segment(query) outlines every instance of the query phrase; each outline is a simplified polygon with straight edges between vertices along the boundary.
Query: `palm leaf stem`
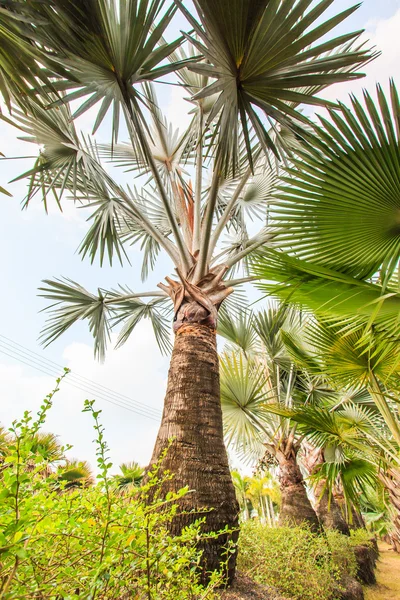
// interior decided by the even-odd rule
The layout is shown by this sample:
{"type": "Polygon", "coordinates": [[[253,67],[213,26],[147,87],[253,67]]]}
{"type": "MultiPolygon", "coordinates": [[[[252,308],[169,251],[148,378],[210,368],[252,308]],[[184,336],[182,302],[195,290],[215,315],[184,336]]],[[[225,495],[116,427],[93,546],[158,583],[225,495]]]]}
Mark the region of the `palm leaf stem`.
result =
{"type": "Polygon", "coordinates": [[[239,183],[235,190],[235,191],[227,205],[217,224],[211,237],[208,253],[208,261],[210,261],[215,248],[222,233],[231,216],[232,211],[236,205],[239,197],[245,185],[252,173],[251,165],[249,166],[239,183]]]}
{"type": "Polygon", "coordinates": [[[180,193],[175,179],[170,169],[168,169],[168,177],[171,187],[174,199],[175,207],[183,233],[183,237],[187,248],[192,248],[192,234],[189,223],[188,216],[188,211],[184,205],[184,201],[185,202],[180,193]]]}
{"type": "Polygon", "coordinates": [[[202,230],[201,237],[200,251],[195,273],[195,281],[199,281],[206,273],[208,261],[210,241],[215,208],[217,201],[219,188],[222,174],[221,167],[221,159],[219,156],[216,160],[214,165],[213,176],[207,202],[207,207],[201,225],[202,230]]]}
{"type": "Polygon", "coordinates": [[[167,294],[161,291],[149,291],[151,292],[146,292],[130,294],[118,296],[117,298],[107,299],[107,297],[104,301],[105,305],[117,303],[118,304],[125,301],[132,299],[147,297],[153,297],[168,298],[167,294]]]}
{"type": "Polygon", "coordinates": [[[134,113],[129,102],[128,107],[128,115],[127,124],[133,147],[135,147],[135,137],[138,136],[149,167],[156,183],[167,217],[170,226],[174,236],[180,260],[178,265],[174,259],[175,265],[183,268],[186,272],[191,268],[192,259],[183,239],[169,200],[167,191],[162,180],[161,174],[158,169],[149,144],[147,137],[140,120],[134,113]]]}
{"type": "Polygon", "coordinates": [[[253,276],[248,276],[250,277],[238,278],[239,279],[225,280],[224,283],[229,287],[233,287],[241,285],[250,282],[255,281],[257,278],[253,276]]]}
{"type": "Polygon", "coordinates": [[[173,243],[169,240],[158,230],[138,207],[129,197],[124,191],[104,169],[101,164],[96,161],[99,168],[104,179],[117,196],[121,196],[127,206],[126,210],[136,223],[137,223],[147,231],[165,250],[176,265],[179,266],[179,255],[176,248],[173,243]]]}
{"type": "Polygon", "coordinates": [[[377,380],[375,375],[371,372],[369,376],[369,392],[389,429],[397,443],[400,445],[400,425],[398,420],[389,406],[377,380]]]}
{"type": "Polygon", "coordinates": [[[201,234],[201,210],[203,167],[203,111],[201,105],[199,105],[199,138],[197,147],[196,166],[196,178],[194,204],[194,227],[192,251],[193,254],[200,250],[201,234]]]}

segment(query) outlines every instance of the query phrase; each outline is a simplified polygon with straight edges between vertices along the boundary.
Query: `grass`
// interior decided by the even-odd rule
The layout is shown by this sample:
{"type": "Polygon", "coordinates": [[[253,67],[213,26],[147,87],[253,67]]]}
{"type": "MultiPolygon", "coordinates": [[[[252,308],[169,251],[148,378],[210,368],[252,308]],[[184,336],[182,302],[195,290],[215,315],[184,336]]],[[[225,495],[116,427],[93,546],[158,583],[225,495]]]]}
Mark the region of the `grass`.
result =
{"type": "Polygon", "coordinates": [[[395,553],[388,544],[379,543],[380,557],[377,568],[377,585],[365,588],[365,600],[399,600],[400,596],[400,554],[395,553]]]}

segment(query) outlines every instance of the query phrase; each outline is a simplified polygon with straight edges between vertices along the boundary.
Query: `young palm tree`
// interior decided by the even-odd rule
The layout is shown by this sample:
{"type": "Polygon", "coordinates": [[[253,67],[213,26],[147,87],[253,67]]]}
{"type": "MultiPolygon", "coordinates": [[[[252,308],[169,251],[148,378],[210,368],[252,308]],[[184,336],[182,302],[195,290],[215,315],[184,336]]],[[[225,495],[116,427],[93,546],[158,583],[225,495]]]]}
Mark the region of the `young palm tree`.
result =
{"type": "Polygon", "coordinates": [[[123,463],[119,466],[121,473],[114,476],[114,483],[116,488],[116,492],[121,495],[128,493],[135,488],[139,488],[143,480],[144,475],[145,471],[137,462],[133,461],[127,463],[123,463]]]}
{"type": "Polygon", "coordinates": [[[280,522],[309,523],[312,528],[318,530],[319,522],[306,491],[304,478],[297,459],[302,443],[302,436],[286,416],[286,411],[309,403],[314,404],[334,394],[321,377],[311,377],[305,369],[297,369],[286,350],[283,340],[283,329],[297,325],[295,316],[280,308],[272,308],[255,315],[241,315],[237,321],[224,314],[220,320],[219,332],[233,344],[233,348],[226,348],[221,357],[221,397],[224,426],[227,443],[246,458],[255,462],[267,456],[278,464],[278,479],[281,493],[280,522]]]}
{"type": "Polygon", "coordinates": [[[55,476],[57,483],[62,484],[62,490],[73,490],[92,485],[95,481],[91,467],[87,461],[80,461],[76,459],[67,460],[65,464],[58,466],[55,476]]]}
{"type": "MultiPolygon", "coordinates": [[[[237,507],[223,440],[219,390],[219,372],[215,333],[219,308],[240,281],[233,279],[233,272],[253,250],[274,237],[265,224],[266,206],[274,180],[273,159],[289,158],[301,139],[308,120],[297,107],[301,105],[328,104],[316,96],[318,91],[335,82],[351,80],[360,75],[356,70],[373,56],[356,42],[359,32],[330,39],[326,35],[355,10],[356,6],[324,22],[320,19],[333,1],[290,0],[283,2],[243,0],[193,0],[197,15],[191,15],[180,0],[173,4],[160,0],[57,0],[12,3],[0,0],[0,89],[9,105],[19,104],[22,110],[14,110],[15,123],[29,140],[42,148],[31,172],[27,203],[39,191],[46,205],[52,194],[59,204],[65,191],[91,211],[91,226],[80,248],[83,256],[124,260],[130,244],[139,243],[144,253],[144,277],[162,250],[170,259],[175,270],[156,291],[134,292],[128,287],[93,294],[70,280],[47,281],[42,293],[57,305],[44,332],[44,341],[49,344],[79,319],[87,320],[94,339],[96,356],[104,356],[111,326],[124,323],[117,345],[124,343],[142,317],[150,319],[161,348],[169,349],[167,305],[173,308],[175,337],[162,422],[152,460],[157,460],[171,437],[174,441],[162,464],[176,475],[170,485],[178,488],[187,485],[194,491],[183,502],[189,510],[208,506],[207,527],[213,531],[237,525],[237,507]],[[173,71],[190,98],[193,110],[192,126],[180,137],[169,129],[157,106],[151,84],[173,71]],[[94,142],[77,134],[73,120],[95,105],[99,108],[93,124],[94,134],[108,113],[112,111],[112,135],[110,147],[98,149],[94,142]],[[102,165],[100,155],[151,178],[144,191],[120,186],[102,165]],[[192,31],[167,44],[163,36],[177,9],[185,15],[192,31]],[[120,117],[125,121],[130,144],[117,145],[120,117]],[[248,233],[248,218],[262,220],[261,230],[255,235],[248,233]],[[186,39],[193,49],[187,55],[181,47],[186,39]]],[[[209,543],[203,555],[208,568],[219,565],[224,536],[209,543]]],[[[177,531],[187,520],[183,517],[174,524],[177,531]]]]}

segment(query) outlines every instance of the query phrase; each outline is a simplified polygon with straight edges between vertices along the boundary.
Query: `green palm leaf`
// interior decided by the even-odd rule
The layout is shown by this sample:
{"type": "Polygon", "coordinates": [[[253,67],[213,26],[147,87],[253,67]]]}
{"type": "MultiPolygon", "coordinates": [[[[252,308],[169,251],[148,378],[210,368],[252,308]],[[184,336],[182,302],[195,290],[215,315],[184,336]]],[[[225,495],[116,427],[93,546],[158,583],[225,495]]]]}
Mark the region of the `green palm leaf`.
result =
{"type": "Polygon", "coordinates": [[[55,302],[45,310],[51,310],[51,315],[41,335],[42,342],[46,347],[79,320],[89,320],[89,329],[94,339],[95,356],[104,359],[107,343],[110,337],[110,331],[109,320],[110,312],[105,302],[105,297],[99,289],[97,297],[90,293],[77,283],[69,279],[52,281],[48,280],[43,281],[47,286],[38,289],[42,292],[41,296],[55,302]]]}
{"type": "Polygon", "coordinates": [[[115,142],[118,134],[121,107],[131,115],[135,112],[140,115],[141,94],[135,85],[145,81],[151,81],[167,74],[185,64],[165,63],[165,59],[181,45],[182,37],[171,43],[162,43],[162,36],[177,9],[171,4],[164,10],[165,0],[88,0],[84,2],[75,0],[50,0],[42,3],[20,3],[15,6],[15,17],[21,20],[20,28],[35,49],[41,47],[41,52],[37,55],[59,80],[51,84],[53,89],[66,92],[66,97],[56,102],[55,105],[74,100],[83,100],[73,116],[77,117],[95,105],[100,104],[94,127],[95,132],[100,125],[110,108],[113,112],[113,135],[115,142]]]}
{"type": "Polygon", "coordinates": [[[265,451],[263,444],[265,437],[263,430],[263,423],[267,414],[266,403],[268,396],[268,391],[265,387],[265,375],[263,367],[254,365],[251,361],[246,360],[242,355],[224,353],[220,358],[221,374],[221,400],[224,424],[224,428],[228,443],[242,451],[262,456],[265,451]]]}
{"type": "Polygon", "coordinates": [[[388,287],[384,290],[381,285],[360,280],[338,271],[303,260],[296,259],[286,254],[268,248],[255,254],[252,261],[252,272],[260,279],[256,286],[261,290],[295,306],[311,310],[327,318],[342,319],[344,326],[350,317],[356,329],[373,325],[380,331],[384,331],[389,339],[397,340],[400,320],[400,295],[397,290],[388,287]]]}
{"type": "Polygon", "coordinates": [[[282,179],[284,183],[277,194],[278,201],[272,210],[276,221],[277,234],[276,241],[282,248],[302,259],[363,279],[371,277],[381,268],[381,281],[385,285],[392,274],[400,257],[400,104],[396,88],[392,80],[390,88],[391,102],[387,100],[379,84],[377,88],[378,104],[374,102],[368,93],[364,92],[365,108],[355,97],[351,98],[352,110],[341,104],[341,113],[329,110],[330,120],[320,118],[321,124],[294,161],[294,165],[282,179]]]}

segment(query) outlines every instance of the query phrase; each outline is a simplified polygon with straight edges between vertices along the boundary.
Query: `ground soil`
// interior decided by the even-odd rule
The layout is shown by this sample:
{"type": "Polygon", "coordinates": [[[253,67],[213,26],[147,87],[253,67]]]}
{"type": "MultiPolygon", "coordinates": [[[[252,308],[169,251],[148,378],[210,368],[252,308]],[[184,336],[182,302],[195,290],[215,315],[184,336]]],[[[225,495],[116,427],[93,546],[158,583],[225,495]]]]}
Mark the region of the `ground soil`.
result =
{"type": "Polygon", "coordinates": [[[364,587],[365,596],[365,600],[400,600],[400,554],[394,552],[388,544],[383,543],[379,543],[379,547],[380,555],[378,561],[376,574],[377,584],[373,586],[364,587]]]}
{"type": "Polygon", "coordinates": [[[277,591],[270,587],[259,585],[249,578],[239,573],[238,573],[232,586],[227,590],[221,593],[221,600],[291,600],[280,595],[277,591]]]}

